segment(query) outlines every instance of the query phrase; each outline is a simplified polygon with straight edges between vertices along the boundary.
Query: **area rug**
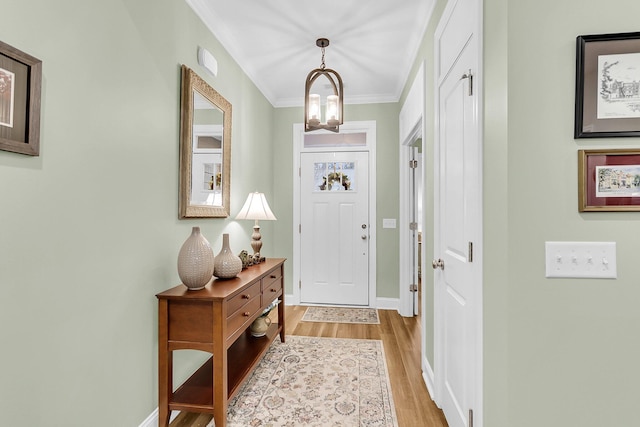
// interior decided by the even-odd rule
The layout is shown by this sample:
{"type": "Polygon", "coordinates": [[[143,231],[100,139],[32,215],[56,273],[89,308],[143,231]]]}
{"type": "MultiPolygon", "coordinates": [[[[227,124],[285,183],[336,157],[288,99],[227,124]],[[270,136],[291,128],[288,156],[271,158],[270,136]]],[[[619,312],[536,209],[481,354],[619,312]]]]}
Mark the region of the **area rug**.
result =
{"type": "Polygon", "coordinates": [[[378,324],[380,323],[377,309],[367,308],[348,308],[326,307],[308,307],[301,321],[314,322],[345,323],[368,324],[378,324]]]}
{"type": "Polygon", "coordinates": [[[298,426],[325,427],[331,426],[350,427],[398,427],[395,413],[382,341],[372,340],[287,336],[284,345],[276,339],[258,366],[229,405],[228,427],[259,426],[263,427],[298,426]]]}

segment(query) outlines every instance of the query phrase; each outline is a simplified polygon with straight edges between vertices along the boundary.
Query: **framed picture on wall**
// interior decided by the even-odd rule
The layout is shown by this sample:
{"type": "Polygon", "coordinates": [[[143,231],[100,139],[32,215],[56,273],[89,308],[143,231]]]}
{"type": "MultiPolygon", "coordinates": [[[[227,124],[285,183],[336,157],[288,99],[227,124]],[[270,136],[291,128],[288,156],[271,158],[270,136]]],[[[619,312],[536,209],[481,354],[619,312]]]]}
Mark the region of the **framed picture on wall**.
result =
{"type": "Polygon", "coordinates": [[[574,138],[623,137],[640,136],[640,32],[597,35],[577,36],[576,69],[575,122],[574,138]]]}
{"type": "Polygon", "coordinates": [[[579,212],[592,211],[640,211],[640,149],[619,149],[615,150],[579,150],[578,155],[579,212]]]}
{"type": "Polygon", "coordinates": [[[7,44],[0,41],[0,149],[3,150],[35,156],[39,156],[40,122],[40,105],[42,73],[42,62],[35,58],[7,44]]]}

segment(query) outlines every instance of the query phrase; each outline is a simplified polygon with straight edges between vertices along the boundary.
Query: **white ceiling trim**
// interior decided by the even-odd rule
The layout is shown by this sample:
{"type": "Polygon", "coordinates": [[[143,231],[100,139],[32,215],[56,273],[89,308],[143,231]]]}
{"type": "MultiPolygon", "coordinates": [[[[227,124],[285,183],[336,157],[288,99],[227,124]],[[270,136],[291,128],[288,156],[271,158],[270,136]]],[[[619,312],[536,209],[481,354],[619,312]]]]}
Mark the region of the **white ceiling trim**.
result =
{"type": "Polygon", "coordinates": [[[224,0],[185,0],[227,52],[270,103],[277,108],[302,106],[304,99],[304,80],[308,72],[320,64],[320,50],[314,44],[316,36],[337,40],[328,47],[326,53],[326,65],[341,74],[345,83],[344,99],[346,104],[397,103],[408,80],[435,5],[435,0],[405,0],[399,3],[386,0],[368,0],[365,5],[354,0],[328,0],[325,6],[337,13],[322,15],[315,13],[316,4],[291,0],[284,0],[276,5],[268,0],[244,0],[228,2],[224,0]]]}
{"type": "Polygon", "coordinates": [[[252,74],[252,70],[246,69],[249,63],[241,61],[242,57],[239,48],[228,33],[223,22],[217,19],[216,15],[207,4],[207,0],[186,0],[187,3],[200,18],[210,31],[219,41],[242,70],[256,86],[269,102],[273,105],[272,99],[275,99],[275,94],[271,93],[267,87],[261,87],[257,82],[257,78],[252,74]]]}

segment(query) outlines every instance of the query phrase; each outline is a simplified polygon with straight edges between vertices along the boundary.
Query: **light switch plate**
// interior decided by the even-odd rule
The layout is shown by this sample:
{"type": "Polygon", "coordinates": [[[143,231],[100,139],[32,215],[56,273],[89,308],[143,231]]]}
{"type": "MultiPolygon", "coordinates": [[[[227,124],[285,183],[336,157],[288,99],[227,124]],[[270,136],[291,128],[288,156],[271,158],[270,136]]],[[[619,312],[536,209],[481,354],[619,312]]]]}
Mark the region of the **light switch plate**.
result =
{"type": "Polygon", "coordinates": [[[545,242],[546,262],[546,277],[571,278],[617,278],[616,253],[616,242],[545,242]]]}
{"type": "Polygon", "coordinates": [[[395,218],[389,219],[390,218],[387,218],[383,219],[383,228],[396,228],[396,220],[395,218]]]}

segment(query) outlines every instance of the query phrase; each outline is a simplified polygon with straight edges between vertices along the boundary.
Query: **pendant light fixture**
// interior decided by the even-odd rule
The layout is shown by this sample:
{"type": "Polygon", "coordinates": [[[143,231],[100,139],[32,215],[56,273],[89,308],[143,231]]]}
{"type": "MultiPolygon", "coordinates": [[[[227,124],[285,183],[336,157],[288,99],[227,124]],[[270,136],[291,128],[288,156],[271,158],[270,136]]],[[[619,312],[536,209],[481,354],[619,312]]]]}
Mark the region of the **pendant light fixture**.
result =
{"type": "Polygon", "coordinates": [[[323,129],[335,132],[339,132],[339,125],[343,123],[343,84],[340,75],[334,70],[325,68],[325,49],[329,44],[329,40],[325,38],[320,38],[316,40],[316,45],[321,48],[322,54],[321,66],[311,71],[306,78],[305,87],[305,132],[323,129]],[[319,94],[309,93],[316,79],[323,74],[329,81],[333,90],[333,95],[327,95],[325,113],[325,122],[321,122],[321,100],[319,94]]]}

